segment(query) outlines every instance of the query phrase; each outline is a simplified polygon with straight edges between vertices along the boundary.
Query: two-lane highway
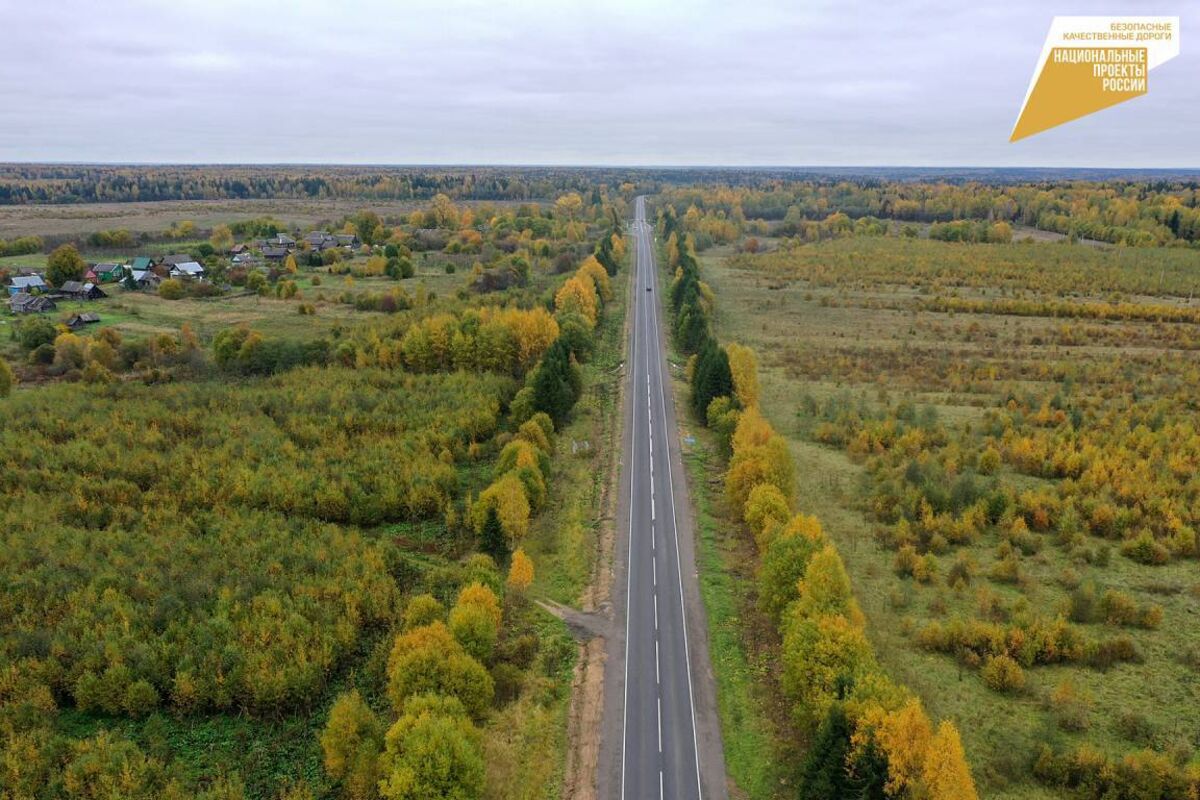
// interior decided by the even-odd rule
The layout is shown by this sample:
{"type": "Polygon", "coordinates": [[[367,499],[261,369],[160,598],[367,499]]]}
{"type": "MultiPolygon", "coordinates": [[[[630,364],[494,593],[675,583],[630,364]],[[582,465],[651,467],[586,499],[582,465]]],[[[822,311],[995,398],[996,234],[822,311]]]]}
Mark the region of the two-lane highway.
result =
{"type": "MultiPolygon", "coordinates": [[[[619,797],[633,800],[660,798],[700,799],[724,796],[724,774],[714,708],[701,709],[705,736],[698,736],[696,680],[704,677],[711,685],[711,669],[707,663],[707,648],[701,641],[703,664],[698,666],[694,638],[703,640],[703,625],[689,627],[689,615],[700,617],[690,526],[681,525],[675,502],[678,482],[678,443],[670,441],[675,434],[673,403],[665,375],[665,354],[651,226],[645,218],[645,198],[637,197],[633,232],[635,265],[632,334],[628,372],[624,477],[628,482],[628,531],[624,549],[625,615],[619,797]]],[[[616,786],[608,785],[609,796],[618,796],[616,786]]],[[[703,698],[712,707],[711,688],[703,698]]]]}

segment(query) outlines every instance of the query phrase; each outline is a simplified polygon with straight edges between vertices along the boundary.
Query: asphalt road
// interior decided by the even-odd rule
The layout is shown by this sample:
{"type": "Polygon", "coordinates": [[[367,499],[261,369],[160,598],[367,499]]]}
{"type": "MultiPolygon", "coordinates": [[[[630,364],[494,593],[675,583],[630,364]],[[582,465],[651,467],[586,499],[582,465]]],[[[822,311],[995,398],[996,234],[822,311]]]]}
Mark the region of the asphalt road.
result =
{"type": "MultiPolygon", "coordinates": [[[[694,541],[681,466],[674,408],[668,382],[660,294],[654,262],[653,227],[646,221],[644,198],[638,197],[632,228],[636,269],[625,416],[626,433],[622,476],[629,490],[622,507],[628,512],[627,540],[618,549],[616,596],[624,589],[624,640],[610,654],[610,692],[606,716],[611,720],[612,705],[620,699],[620,773],[600,780],[600,795],[631,800],[725,798],[724,768],[704,622],[695,568],[694,541]]],[[[606,725],[606,737],[616,733],[616,726],[606,725]]]]}

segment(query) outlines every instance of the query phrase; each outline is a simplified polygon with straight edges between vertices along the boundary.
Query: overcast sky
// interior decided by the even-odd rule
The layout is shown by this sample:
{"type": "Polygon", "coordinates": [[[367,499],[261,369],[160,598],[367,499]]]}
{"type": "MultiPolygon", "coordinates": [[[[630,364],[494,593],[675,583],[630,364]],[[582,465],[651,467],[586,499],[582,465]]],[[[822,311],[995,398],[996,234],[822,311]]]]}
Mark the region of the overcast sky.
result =
{"type": "Polygon", "coordinates": [[[810,165],[1003,165],[1129,167],[1200,167],[1200,39],[1190,41],[1200,0],[1153,8],[1143,2],[900,0],[664,2],[660,0],[342,0],[338,2],[243,0],[0,0],[0,161],[235,162],[810,165]],[[1011,145],[1008,138],[1053,14],[1131,14],[1181,15],[1182,55],[1151,73],[1149,95],[1011,145]]]}

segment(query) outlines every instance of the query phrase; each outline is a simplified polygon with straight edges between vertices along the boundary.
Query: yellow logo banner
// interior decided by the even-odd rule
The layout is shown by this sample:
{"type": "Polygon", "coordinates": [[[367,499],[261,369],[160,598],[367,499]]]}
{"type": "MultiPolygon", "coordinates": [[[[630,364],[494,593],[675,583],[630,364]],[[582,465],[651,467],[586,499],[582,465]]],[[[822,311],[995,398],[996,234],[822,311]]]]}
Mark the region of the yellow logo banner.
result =
{"type": "Polygon", "coordinates": [[[1055,17],[1010,138],[1013,142],[1147,93],[1150,70],[1179,54],[1179,17],[1055,17]]]}

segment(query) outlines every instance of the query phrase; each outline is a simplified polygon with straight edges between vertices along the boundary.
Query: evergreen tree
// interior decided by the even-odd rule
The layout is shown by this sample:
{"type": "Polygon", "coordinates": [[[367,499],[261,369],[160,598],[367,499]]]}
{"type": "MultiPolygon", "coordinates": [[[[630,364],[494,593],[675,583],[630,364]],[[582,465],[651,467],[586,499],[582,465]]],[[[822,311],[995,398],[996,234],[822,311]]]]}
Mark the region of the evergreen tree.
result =
{"type": "Polygon", "coordinates": [[[693,410],[699,417],[704,418],[709,404],[716,397],[733,395],[733,381],[727,353],[710,337],[704,340],[698,353],[692,381],[692,400],[693,410]]]}
{"type": "Polygon", "coordinates": [[[480,550],[492,556],[498,563],[508,556],[508,540],[501,523],[495,507],[490,507],[487,512],[486,520],[480,533],[480,550]]]}
{"type": "Polygon", "coordinates": [[[833,705],[819,728],[802,768],[797,795],[801,798],[820,798],[824,800],[848,800],[859,795],[853,792],[847,768],[847,758],[851,748],[852,727],[841,704],[833,705]]]}
{"type": "Polygon", "coordinates": [[[709,338],[707,317],[699,306],[685,306],[678,316],[676,326],[676,336],[681,349],[689,353],[698,353],[705,340],[709,338]]]}
{"type": "Polygon", "coordinates": [[[570,348],[560,336],[550,347],[544,355],[533,381],[534,405],[535,411],[542,411],[549,415],[557,427],[567,416],[578,397],[581,379],[570,360],[570,348]]]}

